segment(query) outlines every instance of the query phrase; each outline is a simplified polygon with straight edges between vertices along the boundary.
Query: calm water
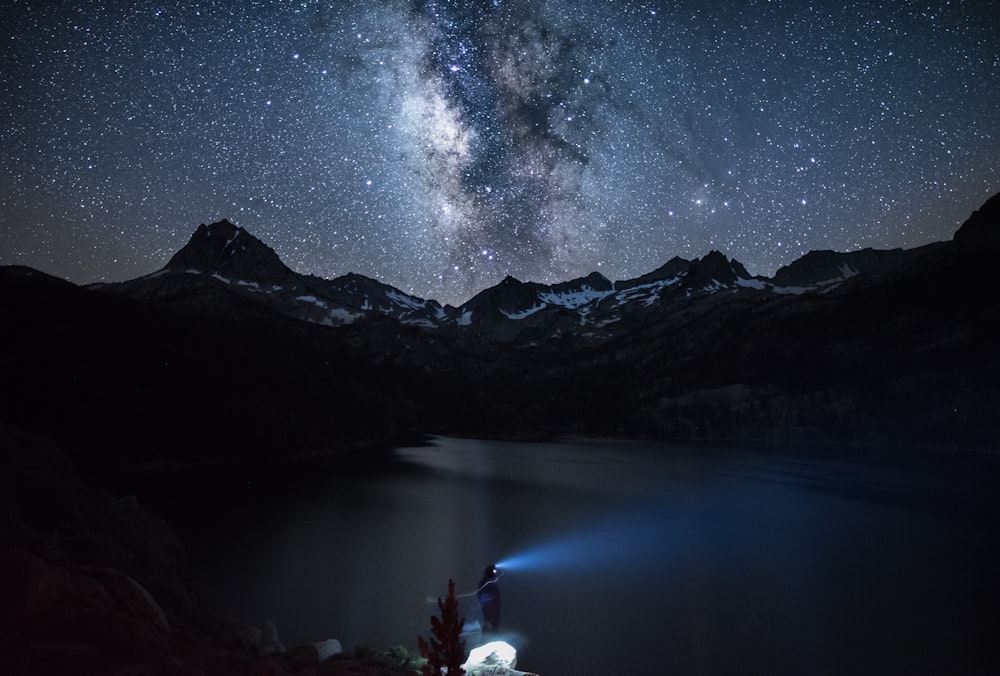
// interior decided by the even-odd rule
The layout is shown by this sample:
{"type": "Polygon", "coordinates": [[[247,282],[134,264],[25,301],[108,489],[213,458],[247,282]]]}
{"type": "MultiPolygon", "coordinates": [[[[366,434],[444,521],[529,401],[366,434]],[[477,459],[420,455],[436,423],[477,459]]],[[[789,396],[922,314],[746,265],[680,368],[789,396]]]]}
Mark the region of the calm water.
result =
{"type": "MultiPolygon", "coordinates": [[[[459,592],[472,592],[486,563],[510,560],[502,579],[504,632],[519,649],[519,666],[549,676],[568,674],[700,674],[987,673],[999,668],[1000,588],[997,581],[995,472],[992,464],[941,471],[926,463],[875,463],[610,441],[579,441],[533,444],[437,439],[434,446],[396,450],[397,463],[377,472],[331,475],[315,472],[296,480],[239,477],[223,487],[175,486],[161,507],[188,546],[199,592],[213,610],[257,625],[272,618],[287,646],[336,637],[347,647],[362,644],[381,650],[401,643],[412,650],[436,609],[426,598],[443,595],[452,577],[459,592]]],[[[476,602],[465,599],[461,610],[470,620],[479,617],[476,602]]]]}

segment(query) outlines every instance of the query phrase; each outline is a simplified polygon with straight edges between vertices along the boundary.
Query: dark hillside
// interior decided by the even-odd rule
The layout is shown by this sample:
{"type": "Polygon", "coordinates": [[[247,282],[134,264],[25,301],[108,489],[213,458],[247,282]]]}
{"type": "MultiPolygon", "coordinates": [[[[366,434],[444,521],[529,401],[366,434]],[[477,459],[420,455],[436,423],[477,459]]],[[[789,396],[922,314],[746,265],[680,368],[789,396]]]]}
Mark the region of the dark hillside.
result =
{"type": "Polygon", "coordinates": [[[58,441],[85,470],[209,461],[305,451],[339,450],[391,440],[408,418],[406,396],[395,389],[377,366],[368,364],[352,349],[330,339],[329,331],[250,306],[242,319],[235,319],[242,302],[237,296],[213,299],[212,306],[225,305],[231,310],[221,317],[195,313],[178,314],[162,307],[101,294],[14,268],[0,270],[0,314],[3,318],[5,348],[0,355],[4,386],[0,392],[0,415],[7,424],[58,441]]]}

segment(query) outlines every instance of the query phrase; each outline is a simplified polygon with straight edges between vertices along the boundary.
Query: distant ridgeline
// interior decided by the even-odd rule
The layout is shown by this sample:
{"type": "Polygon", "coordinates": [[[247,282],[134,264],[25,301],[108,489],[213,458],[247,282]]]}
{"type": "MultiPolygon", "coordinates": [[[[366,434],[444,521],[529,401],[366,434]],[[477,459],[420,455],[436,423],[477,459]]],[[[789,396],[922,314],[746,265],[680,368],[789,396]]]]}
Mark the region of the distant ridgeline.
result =
{"type": "Polygon", "coordinates": [[[93,466],[146,467],[357,451],[428,432],[518,438],[570,433],[694,440],[807,441],[997,449],[1000,436],[994,413],[1000,409],[996,256],[1000,245],[1000,194],[978,209],[949,240],[911,250],[813,251],[767,278],[749,275],[743,265],[715,250],[696,260],[675,259],[636,279],[612,282],[598,273],[552,286],[507,278],[458,307],[418,298],[356,273],[328,280],[293,272],[262,241],[226,220],[200,227],[163,269],[134,281],[79,287],[23,267],[0,268],[0,304],[6,333],[0,420],[57,441],[93,466]]]}

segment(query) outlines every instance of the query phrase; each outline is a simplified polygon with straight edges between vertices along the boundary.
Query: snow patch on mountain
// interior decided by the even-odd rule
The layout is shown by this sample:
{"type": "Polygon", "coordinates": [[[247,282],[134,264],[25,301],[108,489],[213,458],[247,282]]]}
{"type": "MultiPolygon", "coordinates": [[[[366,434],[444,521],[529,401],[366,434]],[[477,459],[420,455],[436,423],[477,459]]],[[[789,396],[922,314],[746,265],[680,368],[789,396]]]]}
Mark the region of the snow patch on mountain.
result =
{"type": "Polygon", "coordinates": [[[570,309],[576,309],[593,302],[598,301],[614,293],[613,290],[605,291],[597,290],[585,285],[579,291],[558,293],[559,292],[541,292],[537,295],[543,303],[560,306],[570,309]]]}
{"type": "Polygon", "coordinates": [[[637,300],[643,300],[646,306],[650,305],[658,300],[660,292],[670,286],[677,284],[683,278],[680,276],[634,286],[616,293],[616,301],[622,304],[637,300]]]}
{"type": "Polygon", "coordinates": [[[546,308],[548,306],[543,303],[519,312],[508,312],[501,309],[500,312],[509,319],[516,320],[521,320],[546,308]]]}
{"type": "Polygon", "coordinates": [[[814,289],[823,287],[827,287],[839,284],[847,280],[860,274],[860,272],[846,263],[841,263],[838,268],[840,274],[839,276],[823,280],[816,282],[814,289]]]}
{"type": "Polygon", "coordinates": [[[400,321],[401,324],[412,326],[424,328],[431,328],[429,329],[437,328],[437,324],[427,319],[411,319],[407,318],[400,321]]]}
{"type": "Polygon", "coordinates": [[[388,291],[385,296],[398,305],[413,310],[420,310],[425,309],[428,301],[409,296],[397,291],[388,291]]]}
{"type": "Polygon", "coordinates": [[[843,279],[847,279],[854,276],[855,276],[861,273],[846,263],[842,263],[839,268],[843,279]]]}
{"type": "Polygon", "coordinates": [[[792,286],[786,287],[776,286],[772,286],[768,288],[773,292],[780,295],[801,295],[815,291],[815,287],[796,287],[792,286]]]}
{"type": "Polygon", "coordinates": [[[326,308],[327,304],[323,301],[311,295],[305,295],[301,296],[297,296],[295,300],[309,303],[314,304],[321,308],[326,308]]]}
{"type": "Polygon", "coordinates": [[[334,308],[327,313],[326,317],[321,323],[330,326],[339,326],[353,323],[356,320],[362,315],[356,314],[342,308],[334,308]]]}

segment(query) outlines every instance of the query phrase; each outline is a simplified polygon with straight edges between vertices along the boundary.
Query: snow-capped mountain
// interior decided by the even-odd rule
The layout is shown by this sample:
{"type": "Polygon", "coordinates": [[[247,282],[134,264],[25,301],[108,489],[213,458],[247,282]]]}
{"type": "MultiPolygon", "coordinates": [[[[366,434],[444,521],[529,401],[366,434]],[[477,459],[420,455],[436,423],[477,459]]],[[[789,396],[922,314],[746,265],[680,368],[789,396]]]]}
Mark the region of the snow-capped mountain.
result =
{"type": "Polygon", "coordinates": [[[831,292],[851,280],[885,274],[927,256],[944,243],[938,243],[910,250],[813,251],[777,271],[773,278],[750,275],[741,263],[715,250],[694,261],[675,257],[656,270],[633,279],[611,281],[599,273],[553,285],[521,281],[509,276],[456,308],[414,296],[376,280],[352,272],[330,280],[291,271],[271,248],[242,228],[225,220],[198,227],[189,241],[159,272],[119,284],[94,286],[133,298],[152,299],[179,306],[226,313],[238,302],[243,313],[256,306],[313,323],[335,327],[351,325],[361,320],[385,317],[405,325],[462,332],[500,342],[545,340],[571,333],[583,339],[599,339],[620,335],[637,321],[681,311],[702,299],[720,294],[776,296],[831,292]]]}

